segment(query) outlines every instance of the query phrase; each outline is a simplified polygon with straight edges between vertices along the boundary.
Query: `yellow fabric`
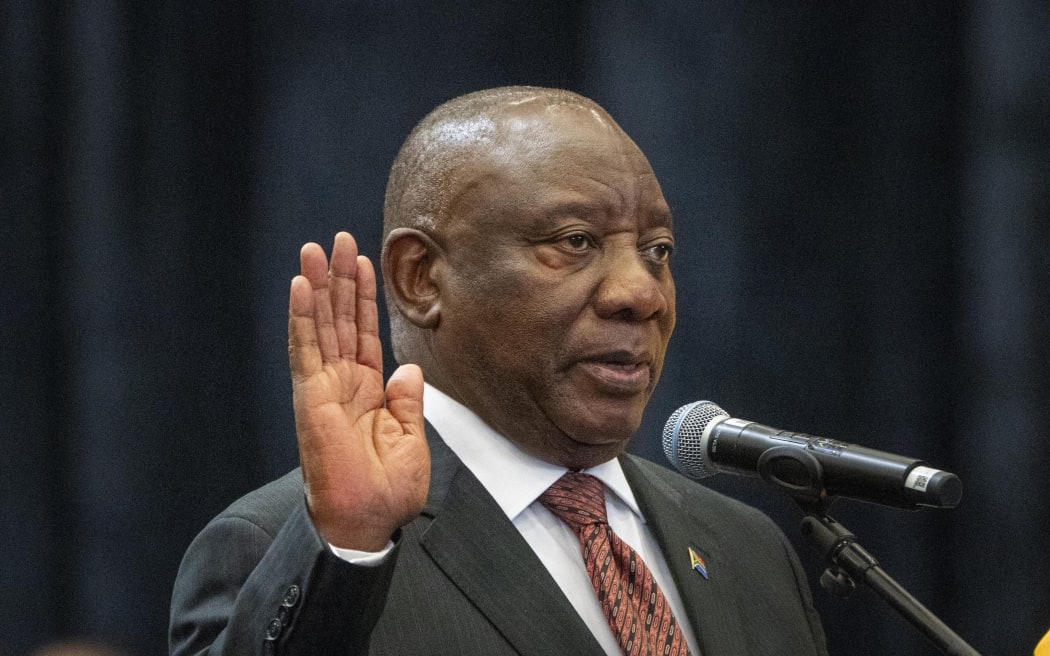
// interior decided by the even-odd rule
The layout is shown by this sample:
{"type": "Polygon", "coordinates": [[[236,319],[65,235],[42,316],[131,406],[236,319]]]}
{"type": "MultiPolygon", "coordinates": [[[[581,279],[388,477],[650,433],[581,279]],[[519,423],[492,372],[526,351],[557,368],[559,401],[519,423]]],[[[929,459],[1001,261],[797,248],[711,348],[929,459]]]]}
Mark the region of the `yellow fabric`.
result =
{"type": "Polygon", "coordinates": [[[1050,632],[1048,632],[1041,640],[1034,650],[1034,656],[1050,656],[1050,632]]]}

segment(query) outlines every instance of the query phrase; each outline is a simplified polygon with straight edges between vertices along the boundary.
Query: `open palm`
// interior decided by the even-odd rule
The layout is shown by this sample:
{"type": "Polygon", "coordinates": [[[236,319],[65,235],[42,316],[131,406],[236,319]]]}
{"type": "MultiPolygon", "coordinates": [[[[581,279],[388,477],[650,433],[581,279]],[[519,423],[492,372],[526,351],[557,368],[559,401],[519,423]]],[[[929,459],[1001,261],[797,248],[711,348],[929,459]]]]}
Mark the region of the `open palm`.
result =
{"type": "Polygon", "coordinates": [[[381,550],[397,528],[409,522],[420,512],[426,500],[430,471],[429,451],[426,444],[422,409],[423,377],[415,364],[399,367],[384,388],[374,269],[367,257],[357,255],[356,243],[347,232],[336,234],[330,264],[319,244],[306,244],[301,250],[301,274],[293,279],[289,299],[289,349],[297,439],[311,517],[325,540],[339,547],[369,551],[381,550]]]}

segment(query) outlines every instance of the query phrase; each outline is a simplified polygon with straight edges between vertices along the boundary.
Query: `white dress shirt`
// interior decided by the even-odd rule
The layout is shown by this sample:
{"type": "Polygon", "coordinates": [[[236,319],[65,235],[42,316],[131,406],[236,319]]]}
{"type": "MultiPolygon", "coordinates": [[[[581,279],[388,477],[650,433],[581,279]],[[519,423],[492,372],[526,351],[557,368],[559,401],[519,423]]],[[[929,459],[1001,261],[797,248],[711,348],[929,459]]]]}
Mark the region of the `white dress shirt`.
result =
{"type": "MultiPolygon", "coordinates": [[[[424,392],[424,414],[450,448],[483,485],[532,548],[607,654],[614,656],[622,653],[604,615],[586,570],[578,539],[572,530],[538,501],[538,497],[567,471],[526,453],[486,424],[469,409],[427,383],[424,392]]],[[[635,550],[651,570],[654,578],[663,592],[682,631],[691,653],[699,653],[685,610],[661,551],[647,528],[618,460],[614,459],[584,471],[604,482],[606,490],[606,504],[610,528],[635,550]]],[[[392,545],[381,553],[369,554],[332,547],[336,555],[360,564],[379,563],[392,545]]]]}

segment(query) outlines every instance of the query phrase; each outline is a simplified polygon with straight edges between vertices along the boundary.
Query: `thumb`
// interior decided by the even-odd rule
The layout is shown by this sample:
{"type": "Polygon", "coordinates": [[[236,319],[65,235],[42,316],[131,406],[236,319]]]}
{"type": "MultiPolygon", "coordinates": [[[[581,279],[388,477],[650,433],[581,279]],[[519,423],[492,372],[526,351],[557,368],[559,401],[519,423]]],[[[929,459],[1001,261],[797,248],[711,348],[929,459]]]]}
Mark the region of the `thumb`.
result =
{"type": "Polygon", "coordinates": [[[415,364],[401,365],[391,376],[386,387],[386,408],[395,419],[402,425],[405,432],[421,437],[425,435],[423,412],[423,375],[421,369],[415,364]]]}

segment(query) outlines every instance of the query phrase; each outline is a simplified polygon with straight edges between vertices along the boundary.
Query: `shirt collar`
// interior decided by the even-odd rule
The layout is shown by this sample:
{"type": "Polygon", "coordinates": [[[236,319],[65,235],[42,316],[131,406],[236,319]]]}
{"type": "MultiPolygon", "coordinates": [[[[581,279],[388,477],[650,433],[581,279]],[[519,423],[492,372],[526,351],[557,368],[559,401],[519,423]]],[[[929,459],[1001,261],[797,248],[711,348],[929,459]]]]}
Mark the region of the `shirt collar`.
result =
{"type": "MultiPolygon", "coordinates": [[[[443,440],[493,497],[512,522],[552,484],[566,472],[566,468],[548,463],[523,451],[489,426],[470,410],[433,386],[424,384],[424,415],[439,433],[443,440]]],[[[644,522],[639,508],[618,460],[613,459],[583,471],[598,479],[644,522]]]]}

